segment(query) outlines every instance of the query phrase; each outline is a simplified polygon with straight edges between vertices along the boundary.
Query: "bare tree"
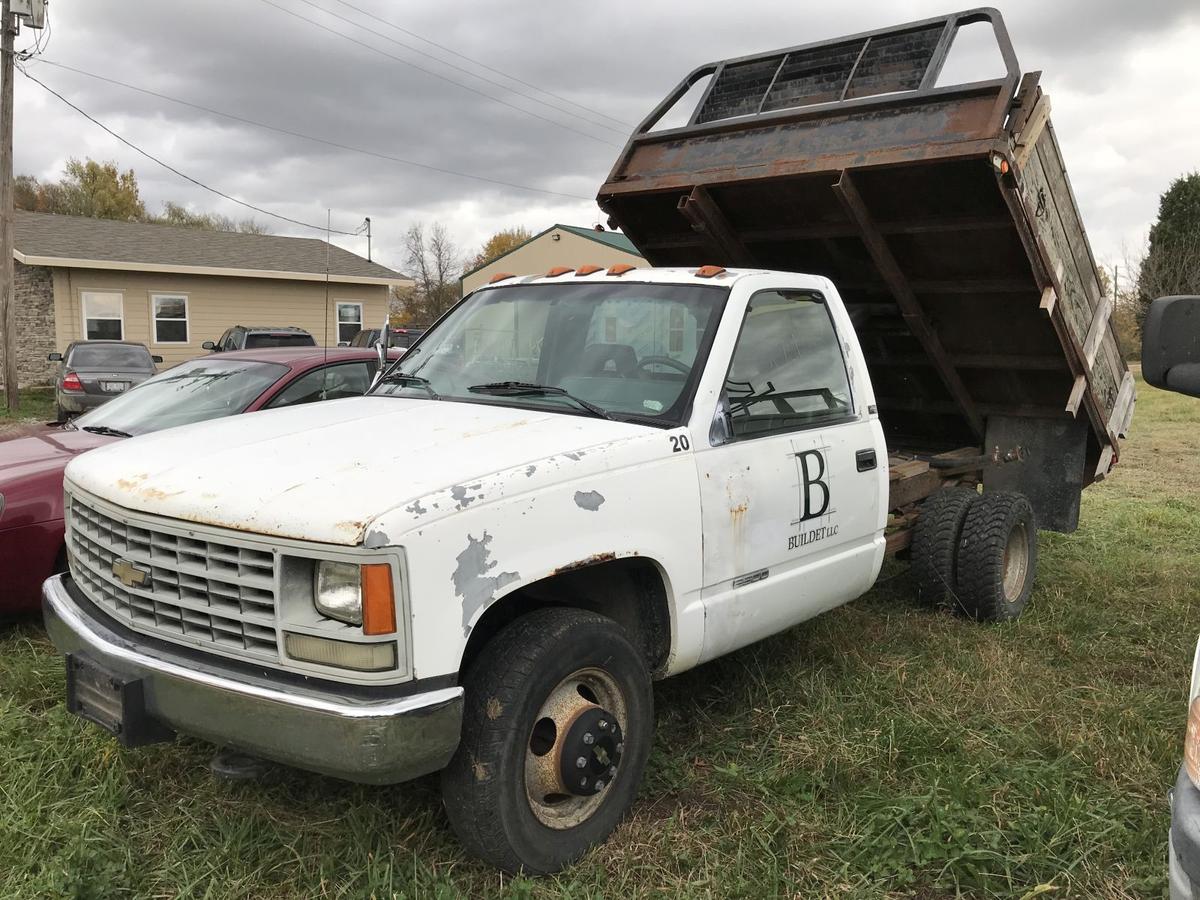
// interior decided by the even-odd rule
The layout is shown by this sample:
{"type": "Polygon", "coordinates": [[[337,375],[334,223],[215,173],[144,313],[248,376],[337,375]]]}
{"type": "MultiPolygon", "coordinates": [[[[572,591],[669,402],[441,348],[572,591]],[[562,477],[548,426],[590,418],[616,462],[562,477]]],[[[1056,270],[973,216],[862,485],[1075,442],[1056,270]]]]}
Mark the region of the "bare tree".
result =
{"type": "Polygon", "coordinates": [[[405,238],[406,264],[415,285],[405,293],[397,296],[404,320],[415,325],[428,325],[462,297],[459,279],[462,267],[461,255],[444,225],[435,222],[427,232],[423,223],[417,223],[409,228],[405,238]]]}

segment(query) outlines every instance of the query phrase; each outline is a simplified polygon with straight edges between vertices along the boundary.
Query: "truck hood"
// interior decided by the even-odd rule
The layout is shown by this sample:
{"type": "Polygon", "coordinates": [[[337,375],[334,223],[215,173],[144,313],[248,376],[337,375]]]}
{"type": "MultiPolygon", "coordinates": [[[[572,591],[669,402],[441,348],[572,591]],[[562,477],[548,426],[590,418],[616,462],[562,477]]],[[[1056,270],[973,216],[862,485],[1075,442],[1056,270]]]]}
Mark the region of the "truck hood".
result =
{"type": "Polygon", "coordinates": [[[346,545],[361,543],[371,522],[386,512],[440,490],[471,503],[470,484],[492,473],[645,435],[648,427],[574,415],[470,403],[378,397],[366,397],[319,403],[185,426],[127,440],[82,456],[67,466],[67,483],[128,509],[259,534],[346,545]]]}

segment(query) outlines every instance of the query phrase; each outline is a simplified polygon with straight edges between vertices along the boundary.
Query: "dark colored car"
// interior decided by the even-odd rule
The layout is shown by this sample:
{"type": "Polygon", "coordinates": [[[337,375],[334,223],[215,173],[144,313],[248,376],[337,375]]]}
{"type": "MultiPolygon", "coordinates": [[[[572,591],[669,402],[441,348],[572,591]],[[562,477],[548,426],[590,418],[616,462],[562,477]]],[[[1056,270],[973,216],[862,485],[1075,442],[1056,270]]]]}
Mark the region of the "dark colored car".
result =
{"type": "Polygon", "coordinates": [[[316,347],[317,343],[313,336],[305,330],[294,326],[248,326],[236,325],[226,330],[217,342],[207,341],[202,344],[202,348],[215,352],[224,352],[257,349],[292,347],[316,347]]]}
{"type": "Polygon", "coordinates": [[[361,395],[368,387],[379,363],[375,351],[360,349],[289,348],[248,351],[198,358],[181,364],[157,376],[102,407],[64,424],[38,426],[0,442],[0,616],[38,609],[41,583],[50,575],[65,568],[63,509],[63,473],[67,464],[75,455],[116,440],[173,427],[263,409],[361,395]]]}
{"type": "MultiPolygon", "coordinates": [[[[405,349],[410,347],[425,333],[426,329],[422,328],[392,328],[389,347],[405,349]]],[[[380,337],[381,329],[376,328],[362,330],[351,340],[349,346],[354,347],[371,347],[380,337]]]]}
{"type": "Polygon", "coordinates": [[[113,341],[80,341],[69,344],[65,353],[49,353],[48,360],[60,362],[55,379],[55,395],[58,421],[64,421],[70,415],[94,409],[156,374],[156,363],[162,363],[161,356],[152,356],[145,345],[133,342],[113,341]]]}

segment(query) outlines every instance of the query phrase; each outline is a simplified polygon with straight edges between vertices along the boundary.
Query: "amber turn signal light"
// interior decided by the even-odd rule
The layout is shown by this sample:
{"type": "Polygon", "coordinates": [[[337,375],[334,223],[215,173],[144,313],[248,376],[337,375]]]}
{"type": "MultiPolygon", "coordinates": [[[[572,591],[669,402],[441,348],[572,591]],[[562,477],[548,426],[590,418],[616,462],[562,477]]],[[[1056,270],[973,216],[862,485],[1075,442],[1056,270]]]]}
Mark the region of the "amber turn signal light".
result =
{"type": "Polygon", "coordinates": [[[362,626],[364,635],[378,635],[391,634],[396,631],[395,600],[392,579],[392,572],[390,564],[368,564],[361,567],[362,608],[362,626]]]}

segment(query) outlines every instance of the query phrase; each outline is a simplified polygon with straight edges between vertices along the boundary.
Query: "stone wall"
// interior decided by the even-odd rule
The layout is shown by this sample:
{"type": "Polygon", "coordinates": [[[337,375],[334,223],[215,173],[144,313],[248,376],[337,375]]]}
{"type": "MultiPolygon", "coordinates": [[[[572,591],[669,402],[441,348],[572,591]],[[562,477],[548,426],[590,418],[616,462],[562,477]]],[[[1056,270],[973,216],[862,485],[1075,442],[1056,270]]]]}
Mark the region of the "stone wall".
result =
{"type": "MultiPolygon", "coordinates": [[[[21,386],[49,384],[54,378],[55,364],[47,361],[47,354],[63,348],[56,347],[56,334],[52,275],[50,267],[30,266],[14,261],[15,277],[16,335],[18,382],[21,386]]],[[[3,384],[3,366],[0,364],[0,384],[3,384]]],[[[0,321],[0,337],[3,332],[3,321],[0,321]]]]}

